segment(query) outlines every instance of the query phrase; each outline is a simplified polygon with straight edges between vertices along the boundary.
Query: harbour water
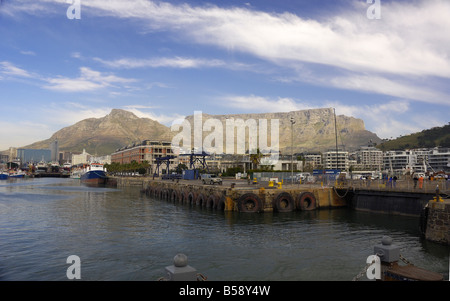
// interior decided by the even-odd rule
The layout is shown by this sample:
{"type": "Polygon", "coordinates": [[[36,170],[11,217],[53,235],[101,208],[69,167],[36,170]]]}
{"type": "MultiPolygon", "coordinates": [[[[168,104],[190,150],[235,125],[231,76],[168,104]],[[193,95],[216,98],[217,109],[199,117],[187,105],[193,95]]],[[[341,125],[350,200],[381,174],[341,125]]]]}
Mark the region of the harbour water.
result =
{"type": "Polygon", "coordinates": [[[367,213],[346,209],[321,210],[305,212],[246,214],[235,212],[225,212],[182,205],[150,198],[135,188],[118,189],[84,186],[76,179],[45,178],[17,179],[0,182],[0,280],[7,281],[67,280],[66,272],[70,265],[66,261],[70,255],[77,255],[81,261],[81,280],[127,280],[154,281],[165,275],[165,267],[171,265],[174,256],[179,253],[187,254],[190,265],[209,280],[226,281],[301,281],[305,280],[350,281],[365,268],[367,257],[373,254],[373,248],[386,235],[391,236],[394,243],[401,246],[401,255],[417,266],[442,274],[448,280],[449,268],[449,248],[423,239],[419,234],[418,218],[367,213]]]}

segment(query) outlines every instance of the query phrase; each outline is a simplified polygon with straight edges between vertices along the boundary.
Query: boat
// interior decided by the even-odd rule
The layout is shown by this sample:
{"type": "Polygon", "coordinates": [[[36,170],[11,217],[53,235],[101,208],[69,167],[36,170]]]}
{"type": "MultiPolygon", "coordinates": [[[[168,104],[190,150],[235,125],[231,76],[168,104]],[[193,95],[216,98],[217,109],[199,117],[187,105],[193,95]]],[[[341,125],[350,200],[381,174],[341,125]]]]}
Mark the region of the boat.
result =
{"type": "Polygon", "coordinates": [[[9,174],[6,172],[2,172],[4,171],[0,172],[0,180],[7,180],[9,178],[9,174]]]}
{"type": "Polygon", "coordinates": [[[21,170],[17,171],[16,171],[9,174],[9,177],[12,178],[24,178],[26,174],[27,173],[21,170]]]}
{"type": "Polygon", "coordinates": [[[74,169],[73,168],[70,174],[70,178],[75,179],[80,179],[82,174],[86,173],[85,172],[84,169],[78,168],[74,169]]]}
{"type": "Polygon", "coordinates": [[[81,183],[94,186],[99,185],[103,185],[107,184],[108,178],[106,174],[106,170],[103,165],[104,164],[98,163],[93,163],[87,167],[84,172],[80,177],[81,183]]]}
{"type": "MultiPolygon", "coordinates": [[[[384,236],[380,244],[374,246],[374,255],[369,256],[366,261],[369,265],[364,270],[369,279],[375,279],[379,281],[444,281],[444,276],[442,274],[420,268],[415,266],[400,254],[400,246],[392,244],[392,238],[388,236],[384,236]],[[397,264],[399,260],[403,261],[406,265],[397,264]]],[[[356,280],[365,273],[361,273],[353,279],[356,280]]]]}

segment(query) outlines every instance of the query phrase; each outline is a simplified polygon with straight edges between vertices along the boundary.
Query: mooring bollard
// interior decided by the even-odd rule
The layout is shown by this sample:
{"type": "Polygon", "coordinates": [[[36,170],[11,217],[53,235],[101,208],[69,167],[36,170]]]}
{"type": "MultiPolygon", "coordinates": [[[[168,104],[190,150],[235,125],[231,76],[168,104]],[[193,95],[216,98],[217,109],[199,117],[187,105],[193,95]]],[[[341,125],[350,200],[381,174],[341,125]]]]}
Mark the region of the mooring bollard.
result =
{"type": "Polygon", "coordinates": [[[392,245],[392,238],[388,236],[384,236],[382,239],[381,245],[375,245],[374,247],[374,251],[380,259],[383,262],[390,263],[398,261],[400,257],[400,247],[395,245],[392,245]]]}
{"type": "Polygon", "coordinates": [[[183,254],[177,254],[174,258],[173,265],[169,266],[165,268],[168,278],[163,280],[170,281],[197,281],[197,270],[187,264],[187,256],[183,254]]]}

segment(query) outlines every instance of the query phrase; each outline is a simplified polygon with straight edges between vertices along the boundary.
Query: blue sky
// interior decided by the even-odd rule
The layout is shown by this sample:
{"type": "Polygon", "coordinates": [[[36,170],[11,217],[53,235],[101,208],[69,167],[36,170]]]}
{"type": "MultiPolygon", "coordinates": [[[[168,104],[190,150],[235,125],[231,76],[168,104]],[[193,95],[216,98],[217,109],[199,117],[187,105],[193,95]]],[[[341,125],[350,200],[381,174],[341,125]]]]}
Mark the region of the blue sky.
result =
{"type": "Polygon", "coordinates": [[[81,19],[68,19],[66,12],[74,0],[1,0],[0,6],[0,150],[22,146],[48,138],[56,131],[86,118],[106,116],[113,108],[126,109],[141,117],[149,117],[169,126],[173,120],[200,111],[210,114],[260,113],[335,107],[337,113],[363,119],[367,128],[382,138],[396,137],[449,123],[450,102],[450,0],[379,1],[377,8],[366,0],[266,1],[218,0],[214,1],[80,0],[81,19]],[[379,13],[380,19],[368,18],[367,11],[379,13]]]}

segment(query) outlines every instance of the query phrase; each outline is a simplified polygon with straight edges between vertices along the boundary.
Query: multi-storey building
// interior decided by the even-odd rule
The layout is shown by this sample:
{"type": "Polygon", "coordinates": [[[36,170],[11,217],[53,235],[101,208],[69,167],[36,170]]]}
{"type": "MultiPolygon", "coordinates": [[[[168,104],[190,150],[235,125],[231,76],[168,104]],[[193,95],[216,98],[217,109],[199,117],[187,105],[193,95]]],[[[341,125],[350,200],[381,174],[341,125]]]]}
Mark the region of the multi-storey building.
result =
{"type": "Polygon", "coordinates": [[[428,163],[432,169],[433,168],[436,172],[439,171],[450,171],[450,148],[435,148],[430,150],[430,153],[428,159],[428,163]]]}
{"type": "Polygon", "coordinates": [[[384,170],[387,170],[392,172],[405,170],[412,167],[410,166],[415,163],[414,158],[412,155],[411,151],[407,150],[395,150],[393,151],[388,151],[384,152],[383,158],[383,162],[384,170]]]}
{"type": "MultiPolygon", "coordinates": [[[[138,163],[149,162],[152,174],[157,171],[157,158],[161,158],[174,155],[172,149],[171,142],[161,141],[144,140],[144,141],[132,144],[128,146],[119,149],[114,152],[111,156],[111,162],[117,162],[115,163],[125,164],[130,163],[134,161],[138,163]]],[[[176,169],[178,163],[178,159],[174,158],[169,160],[169,169],[176,169]]],[[[160,175],[164,169],[165,170],[167,166],[165,165],[159,168],[160,175]]]]}
{"type": "Polygon", "coordinates": [[[383,152],[380,150],[374,147],[370,146],[364,146],[359,149],[356,154],[357,156],[357,160],[358,164],[360,164],[362,168],[371,170],[372,169],[380,170],[383,166],[383,152]]]}
{"type": "Polygon", "coordinates": [[[80,154],[72,154],[72,158],[71,161],[73,166],[87,164],[90,162],[91,156],[90,154],[85,151],[85,149],[82,150],[84,151],[80,154]]]}
{"type": "Polygon", "coordinates": [[[347,151],[335,150],[329,150],[331,151],[324,152],[322,156],[322,160],[324,168],[325,169],[331,169],[348,170],[349,166],[348,153],[347,151]]]}
{"type": "Polygon", "coordinates": [[[450,169],[449,163],[450,163],[450,148],[434,148],[432,149],[418,149],[408,150],[386,151],[384,154],[383,159],[384,169],[390,171],[410,171],[411,173],[416,172],[428,172],[449,171],[450,169]]]}
{"type": "Polygon", "coordinates": [[[322,154],[320,153],[315,153],[309,152],[311,153],[306,153],[303,155],[305,159],[305,167],[308,167],[312,169],[315,168],[321,167],[322,165],[322,154]]]}
{"type": "Polygon", "coordinates": [[[20,161],[22,164],[29,163],[37,163],[41,161],[48,162],[52,161],[51,160],[51,150],[49,149],[17,149],[17,157],[20,161]]]}

